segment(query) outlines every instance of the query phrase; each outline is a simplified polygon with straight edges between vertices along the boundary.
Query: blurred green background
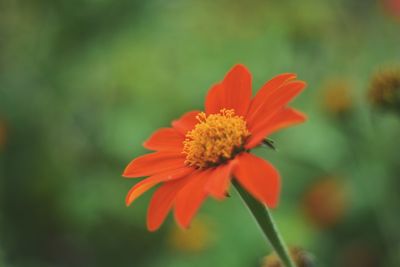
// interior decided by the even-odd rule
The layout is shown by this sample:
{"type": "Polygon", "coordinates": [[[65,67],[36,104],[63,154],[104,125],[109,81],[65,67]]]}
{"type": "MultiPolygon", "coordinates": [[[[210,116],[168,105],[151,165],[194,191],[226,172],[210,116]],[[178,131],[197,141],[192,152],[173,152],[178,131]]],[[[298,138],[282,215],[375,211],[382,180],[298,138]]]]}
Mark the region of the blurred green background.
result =
{"type": "Polygon", "coordinates": [[[267,80],[282,72],[294,72],[310,86],[292,105],[309,115],[308,123],[273,135],[279,151],[259,147],[255,152],[274,163],[283,175],[283,187],[280,206],[272,212],[288,244],[303,248],[313,255],[317,266],[389,266],[400,267],[400,170],[399,159],[400,113],[382,111],[370,107],[367,96],[374,72],[400,63],[400,30],[399,11],[387,1],[361,0],[246,1],[72,0],[1,0],[0,5],[0,266],[10,267],[117,266],[163,267],[206,266],[263,266],[263,257],[272,252],[236,194],[222,202],[207,200],[190,231],[179,231],[171,218],[155,233],[148,233],[144,222],[150,192],[128,208],[123,204],[126,193],[137,180],[121,178],[121,172],[131,159],[146,152],[141,145],[150,133],[191,109],[202,109],[204,96],[211,85],[220,80],[235,63],[244,63],[253,73],[254,93],[267,80]]]}

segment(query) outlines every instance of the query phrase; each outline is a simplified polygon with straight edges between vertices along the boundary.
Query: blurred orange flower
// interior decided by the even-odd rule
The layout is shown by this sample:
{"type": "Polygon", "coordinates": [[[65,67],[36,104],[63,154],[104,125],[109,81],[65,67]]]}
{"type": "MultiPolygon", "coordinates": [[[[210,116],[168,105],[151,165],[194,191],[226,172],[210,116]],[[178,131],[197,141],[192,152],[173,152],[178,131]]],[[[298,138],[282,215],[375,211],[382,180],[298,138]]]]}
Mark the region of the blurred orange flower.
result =
{"type": "Polygon", "coordinates": [[[324,92],[323,99],[324,108],[332,115],[344,115],[349,112],[353,104],[353,100],[351,96],[351,87],[347,82],[338,80],[336,81],[331,81],[327,84],[324,92]]]}
{"type": "Polygon", "coordinates": [[[383,5],[386,11],[387,12],[394,17],[400,20],[400,0],[382,0],[383,5]]]}
{"type": "Polygon", "coordinates": [[[345,188],[344,184],[337,179],[331,177],[327,177],[317,181],[310,186],[305,194],[302,202],[303,206],[303,210],[308,220],[315,226],[319,228],[324,229],[334,226],[342,219],[346,210],[347,200],[345,188]]]}
{"type": "Polygon", "coordinates": [[[187,228],[203,201],[209,196],[220,200],[226,197],[231,177],[234,175],[238,182],[259,201],[270,207],[276,207],[280,190],[280,177],[276,169],[268,162],[249,153],[251,149],[261,144],[268,135],[279,130],[305,121],[305,115],[287,106],[289,102],[303,90],[306,85],[303,81],[295,80],[296,74],[282,74],[275,77],[264,85],[253,99],[251,96],[252,79],[250,73],[244,65],[236,65],[230,70],[222,81],[211,88],[205,100],[205,112],[191,111],[185,114],[179,119],[172,122],[172,127],[159,129],[144,143],[144,147],[156,152],[139,157],[130,162],[122,175],[130,178],[150,176],[135,185],[129,192],[126,198],[126,204],[130,205],[135,199],[152,187],[160,183],[162,184],[154,193],[148,209],[147,226],[150,231],[158,229],[169,212],[173,207],[176,221],[182,228],[187,228]]]}
{"type": "Polygon", "coordinates": [[[210,219],[199,216],[201,218],[196,218],[192,223],[189,231],[181,231],[178,227],[174,226],[169,232],[167,241],[169,246],[174,249],[178,251],[187,252],[200,252],[210,247],[215,240],[215,233],[212,229],[212,225],[209,220],[210,219]]]}

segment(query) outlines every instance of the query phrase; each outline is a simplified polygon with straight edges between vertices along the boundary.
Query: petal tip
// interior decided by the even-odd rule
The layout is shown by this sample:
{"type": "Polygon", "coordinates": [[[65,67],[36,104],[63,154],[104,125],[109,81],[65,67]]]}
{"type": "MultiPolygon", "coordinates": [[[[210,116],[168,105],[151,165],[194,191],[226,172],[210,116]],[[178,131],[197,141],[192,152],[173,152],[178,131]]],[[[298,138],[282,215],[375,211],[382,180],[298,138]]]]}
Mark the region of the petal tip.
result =
{"type": "Polygon", "coordinates": [[[231,68],[234,69],[243,69],[248,70],[246,66],[242,63],[237,63],[231,68]]]}
{"type": "Polygon", "coordinates": [[[142,146],[147,149],[148,149],[148,146],[149,140],[145,140],[147,141],[142,142],[142,146]]]}
{"type": "Polygon", "coordinates": [[[190,227],[190,222],[182,221],[181,221],[177,219],[176,220],[176,221],[179,227],[183,230],[188,230],[190,227]]]}
{"type": "Polygon", "coordinates": [[[264,204],[269,208],[273,209],[277,208],[277,207],[279,203],[279,199],[275,199],[277,200],[269,201],[267,201],[269,202],[264,204]]]}
{"type": "Polygon", "coordinates": [[[159,225],[158,227],[151,226],[147,226],[148,231],[150,232],[154,232],[158,230],[159,229],[159,225]]]}
{"type": "Polygon", "coordinates": [[[135,163],[137,158],[133,159],[132,161],[128,163],[123,172],[122,175],[125,178],[130,178],[137,177],[134,172],[132,166],[134,166],[135,163]]]}
{"type": "Polygon", "coordinates": [[[296,82],[300,84],[302,89],[304,89],[308,86],[307,82],[306,82],[302,80],[297,80],[296,82]]]}
{"type": "Polygon", "coordinates": [[[129,175],[125,169],[123,173],[122,172],[122,177],[125,178],[129,178],[129,175]]]}
{"type": "Polygon", "coordinates": [[[129,207],[133,201],[132,199],[131,201],[131,196],[132,188],[128,193],[125,198],[125,203],[126,207],[129,207]]]}
{"type": "Polygon", "coordinates": [[[245,65],[241,63],[238,63],[236,64],[232,67],[228,73],[228,74],[231,73],[239,72],[249,74],[247,75],[251,75],[249,70],[245,65]]]}
{"type": "Polygon", "coordinates": [[[134,178],[139,176],[136,176],[133,172],[132,174],[132,170],[127,169],[129,168],[129,164],[125,169],[123,173],[122,172],[122,177],[125,178],[134,178]]]}
{"type": "Polygon", "coordinates": [[[302,112],[297,110],[293,109],[293,111],[298,117],[298,122],[301,123],[306,122],[304,121],[308,120],[308,116],[302,112]]]}
{"type": "Polygon", "coordinates": [[[160,228],[161,224],[156,224],[147,220],[147,230],[150,232],[154,232],[158,230],[160,228]]]}
{"type": "Polygon", "coordinates": [[[284,77],[288,80],[296,79],[297,78],[297,74],[295,73],[287,72],[289,73],[283,73],[278,76],[282,76],[284,77]]]}

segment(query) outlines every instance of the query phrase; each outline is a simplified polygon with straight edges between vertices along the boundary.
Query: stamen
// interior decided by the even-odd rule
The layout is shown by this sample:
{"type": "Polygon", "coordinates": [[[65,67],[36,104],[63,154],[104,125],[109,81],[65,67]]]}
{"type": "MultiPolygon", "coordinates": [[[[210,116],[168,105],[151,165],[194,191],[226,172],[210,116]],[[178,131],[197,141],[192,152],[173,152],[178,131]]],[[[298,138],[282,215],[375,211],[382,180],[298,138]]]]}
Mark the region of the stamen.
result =
{"type": "Polygon", "coordinates": [[[194,166],[200,168],[204,168],[218,165],[225,162],[244,150],[243,145],[250,134],[246,126],[246,123],[243,117],[235,115],[234,110],[221,109],[219,113],[215,114],[207,115],[203,112],[197,115],[198,124],[196,124],[195,128],[187,133],[184,143],[183,153],[186,154],[186,159],[185,163],[190,166],[194,166]]]}

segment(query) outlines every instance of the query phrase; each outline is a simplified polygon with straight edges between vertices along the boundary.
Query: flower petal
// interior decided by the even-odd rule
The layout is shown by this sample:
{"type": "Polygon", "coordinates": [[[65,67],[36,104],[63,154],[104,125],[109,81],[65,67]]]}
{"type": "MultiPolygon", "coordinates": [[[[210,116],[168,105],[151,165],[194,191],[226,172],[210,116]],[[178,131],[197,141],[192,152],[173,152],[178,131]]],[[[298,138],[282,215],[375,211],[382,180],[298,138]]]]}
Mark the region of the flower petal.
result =
{"type": "Polygon", "coordinates": [[[217,199],[221,200],[225,198],[227,194],[228,189],[230,180],[231,180],[231,174],[232,170],[236,164],[238,162],[235,160],[231,160],[228,164],[222,165],[210,170],[205,187],[206,192],[217,199]]]}
{"type": "Polygon", "coordinates": [[[187,177],[185,178],[176,180],[164,183],[163,185],[156,190],[151,200],[148,208],[147,219],[147,227],[149,231],[154,231],[158,229],[161,225],[165,219],[170,209],[172,208],[173,202],[177,194],[182,188],[182,187],[190,180],[186,179],[191,177],[187,177]]]}
{"type": "Polygon", "coordinates": [[[183,147],[184,136],[179,132],[176,130],[172,128],[161,128],[153,133],[148,140],[145,141],[143,145],[146,148],[151,150],[162,151],[172,151],[181,152],[183,147]]]}
{"type": "Polygon", "coordinates": [[[180,191],[177,195],[174,206],[174,212],[175,218],[178,224],[183,228],[188,228],[192,219],[198,210],[205,199],[206,199],[207,195],[204,189],[204,186],[207,181],[207,178],[209,170],[205,170],[194,173],[190,176],[190,180],[180,191]]]}
{"type": "Polygon", "coordinates": [[[234,171],[235,176],[239,183],[254,197],[261,202],[272,208],[276,206],[278,201],[280,189],[280,178],[279,174],[275,168],[269,163],[262,159],[248,153],[243,153],[237,157],[238,163],[234,171]]]}
{"type": "Polygon", "coordinates": [[[194,127],[198,122],[197,118],[196,117],[200,112],[201,111],[193,110],[195,111],[191,111],[184,114],[178,119],[173,121],[172,124],[173,128],[174,128],[184,136],[185,136],[187,132],[193,129],[194,127]]]}
{"type": "Polygon", "coordinates": [[[224,92],[223,86],[220,82],[220,84],[213,85],[213,86],[209,91],[206,97],[205,106],[205,110],[207,114],[214,114],[219,113],[222,108],[224,108],[225,103],[223,94],[224,92]]]}
{"type": "Polygon", "coordinates": [[[156,153],[147,154],[139,157],[130,162],[126,168],[123,174],[124,177],[130,177],[130,178],[147,176],[159,173],[184,167],[185,156],[181,153],[175,152],[154,152],[156,153]]]}
{"type": "Polygon", "coordinates": [[[126,197],[126,205],[128,206],[135,200],[140,196],[158,183],[172,180],[181,178],[189,174],[195,170],[192,168],[185,167],[183,168],[182,168],[154,175],[141,181],[133,186],[128,193],[126,197]]]}
{"type": "Polygon", "coordinates": [[[227,74],[221,84],[218,84],[213,87],[210,90],[206,98],[205,108],[207,114],[217,113],[222,109],[234,109],[237,115],[245,116],[247,112],[250,103],[251,95],[251,74],[244,65],[238,64],[233,67],[227,74]]]}
{"type": "Polygon", "coordinates": [[[258,125],[263,124],[267,121],[278,111],[285,106],[302,91],[305,87],[307,83],[300,81],[292,81],[294,82],[289,82],[285,84],[280,87],[265,101],[263,105],[259,107],[255,113],[247,120],[247,125],[251,133],[258,125]]]}
{"type": "Polygon", "coordinates": [[[263,124],[259,125],[256,129],[254,129],[246,145],[245,144],[246,149],[250,149],[256,146],[268,135],[278,130],[292,126],[303,122],[306,120],[306,116],[302,113],[294,109],[290,108],[285,108],[276,114],[268,121],[263,124]]]}
{"type": "Polygon", "coordinates": [[[246,119],[250,124],[253,120],[253,119],[257,114],[264,104],[269,102],[271,100],[270,98],[282,85],[291,80],[296,78],[296,74],[290,73],[285,73],[276,76],[264,84],[261,89],[257,92],[256,96],[252,99],[246,119]]]}

